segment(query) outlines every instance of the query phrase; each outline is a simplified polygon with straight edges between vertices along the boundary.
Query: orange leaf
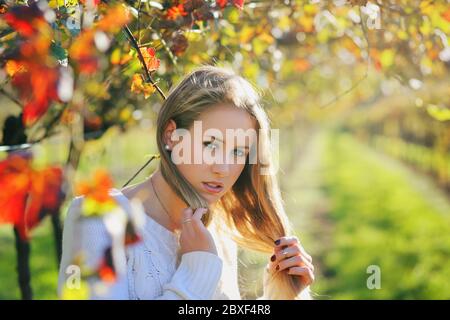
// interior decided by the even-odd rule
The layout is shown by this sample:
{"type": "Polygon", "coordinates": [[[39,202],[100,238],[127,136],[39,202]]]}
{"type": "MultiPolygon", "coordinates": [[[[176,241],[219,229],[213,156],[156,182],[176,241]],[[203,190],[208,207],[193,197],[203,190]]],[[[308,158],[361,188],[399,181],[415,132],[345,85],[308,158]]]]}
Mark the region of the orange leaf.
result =
{"type": "Polygon", "coordinates": [[[442,17],[449,22],[450,22],[450,9],[447,10],[447,11],[442,14],[442,17]]]}
{"type": "Polygon", "coordinates": [[[140,74],[137,74],[133,75],[131,87],[131,92],[139,94],[140,93],[144,93],[144,98],[147,99],[150,95],[154,93],[156,89],[155,88],[151,83],[144,83],[144,82],[141,75],[140,74]]]}
{"type": "Polygon", "coordinates": [[[183,4],[178,4],[180,5],[173,6],[168,9],[167,14],[166,16],[168,20],[175,20],[179,18],[187,15],[187,13],[184,9],[184,8],[183,4]]]}
{"type": "Polygon", "coordinates": [[[111,201],[111,197],[109,191],[113,186],[113,182],[111,178],[106,170],[101,169],[94,172],[94,177],[92,182],[83,181],[76,186],[76,195],[84,195],[100,203],[111,201]]]}
{"type": "Polygon", "coordinates": [[[150,47],[146,48],[140,48],[141,53],[143,57],[147,67],[149,71],[150,72],[154,71],[158,69],[160,65],[160,60],[156,58],[156,52],[154,48],[150,47]]]}
{"type": "Polygon", "coordinates": [[[18,73],[26,71],[26,68],[24,64],[14,60],[8,60],[5,66],[5,70],[10,77],[12,77],[17,73],[18,73]]]}
{"type": "Polygon", "coordinates": [[[114,33],[119,32],[121,28],[131,20],[131,17],[128,9],[122,4],[118,4],[110,8],[102,19],[98,22],[96,27],[100,30],[107,32],[114,33]]]}

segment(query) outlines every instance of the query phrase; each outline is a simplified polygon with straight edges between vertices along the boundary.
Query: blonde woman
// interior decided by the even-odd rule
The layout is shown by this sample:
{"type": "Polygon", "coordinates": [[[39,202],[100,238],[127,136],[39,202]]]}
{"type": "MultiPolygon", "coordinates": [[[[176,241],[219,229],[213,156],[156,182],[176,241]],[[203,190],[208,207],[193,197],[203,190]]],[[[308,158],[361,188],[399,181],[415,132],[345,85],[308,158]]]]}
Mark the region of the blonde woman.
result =
{"type": "MultiPolygon", "coordinates": [[[[157,144],[160,155],[159,166],[145,181],[111,193],[127,209],[131,199],[140,199],[146,217],[142,232],[142,241],[126,248],[122,261],[123,265],[115,283],[91,298],[132,299],[240,299],[237,266],[237,246],[269,253],[263,279],[264,292],[260,299],[310,299],[309,286],[314,280],[312,260],[292,232],[289,221],[285,213],[271,157],[270,130],[269,120],[259,101],[259,95],[248,81],[226,69],[205,65],[193,71],[171,90],[158,115],[157,126],[157,144]],[[209,155],[209,161],[205,161],[205,155],[209,155]]],[[[88,222],[74,232],[83,196],[72,200],[65,223],[63,242],[63,257],[61,262],[58,288],[60,293],[68,278],[67,268],[71,261],[74,244],[84,249],[88,260],[95,266],[111,239],[100,221],[88,222]]]]}

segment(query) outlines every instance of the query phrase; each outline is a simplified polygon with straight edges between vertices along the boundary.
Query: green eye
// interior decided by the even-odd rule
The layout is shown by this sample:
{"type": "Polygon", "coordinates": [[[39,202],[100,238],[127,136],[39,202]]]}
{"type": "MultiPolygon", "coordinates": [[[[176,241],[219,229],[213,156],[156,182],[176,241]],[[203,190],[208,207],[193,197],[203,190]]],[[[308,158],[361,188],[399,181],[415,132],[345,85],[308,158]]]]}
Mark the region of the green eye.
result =
{"type": "Polygon", "coordinates": [[[204,141],[206,142],[203,142],[203,145],[206,147],[213,149],[217,148],[218,146],[212,142],[208,141],[204,141]]]}
{"type": "Polygon", "coordinates": [[[234,151],[236,152],[234,154],[239,157],[243,157],[245,155],[245,151],[244,153],[243,151],[239,149],[235,149],[234,151]]]}

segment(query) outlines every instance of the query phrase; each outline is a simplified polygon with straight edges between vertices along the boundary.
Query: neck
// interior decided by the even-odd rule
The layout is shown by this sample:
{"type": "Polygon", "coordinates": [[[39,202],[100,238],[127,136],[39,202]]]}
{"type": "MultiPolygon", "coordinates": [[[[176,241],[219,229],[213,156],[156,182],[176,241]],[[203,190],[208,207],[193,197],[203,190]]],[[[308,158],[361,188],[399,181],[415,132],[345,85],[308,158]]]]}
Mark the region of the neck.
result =
{"type": "Polygon", "coordinates": [[[151,178],[153,182],[154,190],[157,194],[155,194],[155,198],[156,198],[152,207],[155,207],[154,203],[157,203],[157,211],[160,216],[167,224],[167,228],[172,231],[181,230],[183,215],[183,210],[188,206],[173,190],[166,181],[163,176],[159,166],[158,168],[148,179],[149,187],[152,187],[150,179],[151,178]]]}

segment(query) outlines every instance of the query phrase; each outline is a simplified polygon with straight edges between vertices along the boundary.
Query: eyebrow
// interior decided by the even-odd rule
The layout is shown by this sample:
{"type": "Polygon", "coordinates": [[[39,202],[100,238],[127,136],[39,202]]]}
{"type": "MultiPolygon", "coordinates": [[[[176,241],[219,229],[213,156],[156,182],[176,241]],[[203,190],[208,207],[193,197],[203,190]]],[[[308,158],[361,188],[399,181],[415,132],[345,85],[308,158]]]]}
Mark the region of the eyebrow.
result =
{"type": "MultiPolygon", "coordinates": [[[[212,138],[213,140],[217,140],[218,141],[224,143],[224,141],[215,137],[216,136],[206,136],[212,138]]],[[[247,146],[238,146],[238,148],[244,148],[248,150],[250,148],[247,146]]]]}

